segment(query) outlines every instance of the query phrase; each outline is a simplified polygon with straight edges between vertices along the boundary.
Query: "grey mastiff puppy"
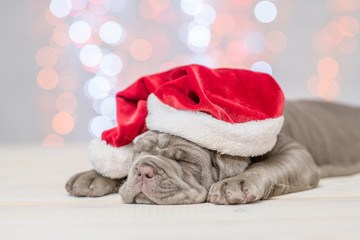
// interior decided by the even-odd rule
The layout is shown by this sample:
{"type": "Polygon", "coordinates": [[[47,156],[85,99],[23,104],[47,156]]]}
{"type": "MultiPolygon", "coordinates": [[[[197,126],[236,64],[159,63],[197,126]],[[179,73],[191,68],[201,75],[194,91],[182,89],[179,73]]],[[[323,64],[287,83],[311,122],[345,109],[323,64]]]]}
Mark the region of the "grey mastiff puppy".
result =
{"type": "Polygon", "coordinates": [[[269,198],[276,195],[306,190],[316,187],[321,177],[328,177],[353,174],[360,171],[360,109],[343,105],[311,101],[298,101],[296,102],[286,102],[284,111],[285,121],[274,148],[269,152],[261,156],[253,157],[240,157],[220,154],[211,150],[203,148],[185,139],[154,131],[149,131],[136,142],[133,154],[132,163],[126,179],[112,179],[104,177],[93,170],[77,174],[68,180],[66,184],[66,189],[71,195],[96,197],[118,192],[125,203],[172,204],[185,204],[200,203],[208,201],[217,204],[243,204],[269,198]]]}

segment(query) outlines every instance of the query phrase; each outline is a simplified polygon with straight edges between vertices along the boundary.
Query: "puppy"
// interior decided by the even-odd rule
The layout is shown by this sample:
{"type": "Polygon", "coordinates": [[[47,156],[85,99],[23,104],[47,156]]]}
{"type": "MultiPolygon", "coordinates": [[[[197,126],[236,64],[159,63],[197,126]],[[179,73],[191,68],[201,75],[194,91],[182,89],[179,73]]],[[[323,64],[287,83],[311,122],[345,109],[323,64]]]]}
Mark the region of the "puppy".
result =
{"type": "Polygon", "coordinates": [[[164,204],[186,204],[201,203],[206,201],[217,204],[243,204],[269,198],[276,195],[306,190],[316,187],[320,178],[333,176],[348,175],[360,172],[360,109],[348,106],[323,102],[307,101],[285,102],[284,115],[285,121],[274,148],[269,152],[261,156],[253,157],[244,157],[224,155],[202,147],[182,138],[154,131],[149,131],[142,135],[135,144],[131,166],[126,179],[112,179],[104,177],[93,170],[75,175],[66,182],[66,189],[71,195],[96,197],[118,192],[125,203],[164,204]]]}

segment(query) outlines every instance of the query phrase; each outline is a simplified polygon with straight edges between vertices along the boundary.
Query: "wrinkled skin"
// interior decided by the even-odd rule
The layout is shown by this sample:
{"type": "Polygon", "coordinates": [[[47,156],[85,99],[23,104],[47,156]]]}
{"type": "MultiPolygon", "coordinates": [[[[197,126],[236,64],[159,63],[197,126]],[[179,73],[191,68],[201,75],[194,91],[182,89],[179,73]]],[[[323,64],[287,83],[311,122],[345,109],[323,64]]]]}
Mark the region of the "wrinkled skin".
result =
{"type": "Polygon", "coordinates": [[[227,160],[225,157],[208,150],[200,147],[184,139],[167,134],[149,131],[136,143],[133,162],[127,180],[120,189],[119,193],[126,203],[136,203],[179,204],[200,203],[205,201],[207,197],[208,191],[213,184],[219,180],[219,168],[215,164],[224,164],[220,161],[234,161],[237,166],[236,170],[238,174],[243,171],[249,165],[249,158],[231,160],[230,156],[227,160]],[[146,175],[146,170],[150,170],[151,173],[150,177],[146,175]],[[145,166],[145,170],[140,168],[145,166]]]}
{"type": "Polygon", "coordinates": [[[66,183],[66,189],[72,196],[101,196],[119,191],[124,203],[168,204],[186,204],[208,202],[219,204],[243,204],[269,198],[276,195],[310,189],[316,187],[320,178],[323,177],[353,174],[360,171],[360,144],[360,109],[340,105],[312,102],[299,102],[286,104],[284,114],[286,119],[283,128],[273,149],[265,155],[251,158],[225,155],[204,148],[182,138],[154,131],[149,131],[141,136],[134,146],[133,158],[127,179],[111,179],[101,176],[93,170],[75,175],[66,183]],[[338,129],[339,123],[343,123],[342,128],[338,129]],[[341,148],[338,147],[339,143],[343,143],[341,148]],[[307,114],[298,114],[302,112],[307,114]]]}
{"type": "MultiPolygon", "coordinates": [[[[319,177],[318,169],[311,160],[307,165],[302,160],[285,162],[278,153],[275,158],[271,158],[270,154],[262,157],[268,160],[254,159],[247,157],[236,157],[222,154],[200,147],[193,143],[182,138],[163,133],[148,131],[135,144],[132,164],[127,179],[120,188],[119,180],[106,178],[93,171],[78,174],[68,181],[67,188],[72,195],[79,196],[99,196],[116,192],[118,188],[124,203],[169,204],[182,204],[201,203],[207,201],[218,204],[231,204],[248,203],[279,194],[312,188],[317,184],[319,177]],[[291,167],[308,173],[291,178],[299,182],[299,187],[292,188],[287,178],[287,172],[283,173],[277,169],[283,167],[287,164],[287,168],[291,167]],[[267,168],[272,168],[273,173],[271,177],[266,175],[267,168]],[[283,184],[278,185],[279,179],[283,184]]],[[[287,154],[296,154],[299,159],[306,159],[310,156],[301,156],[301,147],[283,145],[281,139],[273,151],[278,152],[280,147],[287,154]]]]}

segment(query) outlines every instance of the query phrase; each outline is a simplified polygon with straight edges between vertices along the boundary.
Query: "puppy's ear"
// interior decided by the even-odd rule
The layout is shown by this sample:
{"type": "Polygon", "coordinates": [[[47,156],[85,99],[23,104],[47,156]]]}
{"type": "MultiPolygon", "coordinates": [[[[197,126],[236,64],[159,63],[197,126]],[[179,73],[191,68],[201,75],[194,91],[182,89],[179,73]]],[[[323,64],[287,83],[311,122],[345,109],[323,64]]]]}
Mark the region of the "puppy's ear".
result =
{"type": "Polygon", "coordinates": [[[219,180],[221,180],[241,174],[249,165],[251,161],[250,157],[244,157],[227,155],[225,154],[215,153],[214,160],[214,165],[218,167],[219,173],[219,180]]]}

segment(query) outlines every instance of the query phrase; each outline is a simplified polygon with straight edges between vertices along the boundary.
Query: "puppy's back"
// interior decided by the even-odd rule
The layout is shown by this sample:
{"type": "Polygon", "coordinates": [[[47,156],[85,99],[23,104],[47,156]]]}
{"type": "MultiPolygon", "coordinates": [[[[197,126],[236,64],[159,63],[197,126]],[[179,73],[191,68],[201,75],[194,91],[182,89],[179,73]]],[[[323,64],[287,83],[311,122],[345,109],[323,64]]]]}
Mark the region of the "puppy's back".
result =
{"type": "Polygon", "coordinates": [[[360,171],[360,108],[353,107],[344,105],[325,102],[313,101],[287,101],[285,104],[284,114],[285,118],[284,126],[281,133],[287,135],[304,145],[312,155],[316,163],[322,170],[322,176],[330,176],[351,174],[360,171]]]}

